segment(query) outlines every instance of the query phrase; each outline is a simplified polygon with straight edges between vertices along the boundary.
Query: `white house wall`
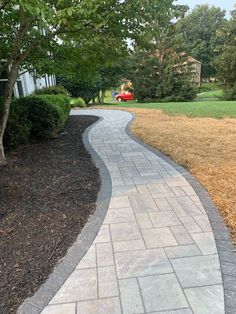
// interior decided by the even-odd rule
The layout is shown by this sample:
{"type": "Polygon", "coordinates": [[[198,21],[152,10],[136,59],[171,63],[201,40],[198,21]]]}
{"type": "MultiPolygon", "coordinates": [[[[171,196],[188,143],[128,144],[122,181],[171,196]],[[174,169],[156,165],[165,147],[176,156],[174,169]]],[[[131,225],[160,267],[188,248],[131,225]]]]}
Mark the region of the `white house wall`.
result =
{"type": "MultiPolygon", "coordinates": [[[[23,74],[19,76],[19,80],[22,82],[22,86],[24,95],[25,96],[32,94],[36,89],[42,89],[42,88],[55,85],[55,76],[52,75],[50,76],[46,74],[44,77],[34,79],[33,75],[29,72],[24,72],[23,74]]],[[[18,97],[19,95],[18,91],[15,92],[15,96],[18,97]]],[[[15,88],[17,91],[17,86],[15,86],[15,88]]]]}
{"type": "Polygon", "coordinates": [[[25,96],[28,95],[32,94],[35,90],[35,86],[33,77],[32,76],[29,72],[27,72],[23,74],[20,76],[21,82],[22,80],[23,92],[25,96]]]}

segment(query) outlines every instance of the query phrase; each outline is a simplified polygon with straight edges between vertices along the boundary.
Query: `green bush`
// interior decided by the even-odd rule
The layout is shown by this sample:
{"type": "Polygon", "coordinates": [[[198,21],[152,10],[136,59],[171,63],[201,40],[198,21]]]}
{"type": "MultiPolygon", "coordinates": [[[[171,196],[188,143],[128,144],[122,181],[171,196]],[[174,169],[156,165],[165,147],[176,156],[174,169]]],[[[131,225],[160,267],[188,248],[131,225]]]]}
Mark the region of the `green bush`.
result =
{"type": "Polygon", "coordinates": [[[86,107],[86,105],[83,99],[81,98],[75,98],[71,100],[70,105],[71,103],[71,108],[78,107],[82,108],[86,107]]]}
{"type": "Polygon", "coordinates": [[[202,84],[201,82],[201,85],[199,89],[199,92],[204,92],[218,90],[220,88],[220,84],[212,82],[211,83],[207,83],[203,82],[202,84]]]}
{"type": "Polygon", "coordinates": [[[224,90],[223,94],[223,98],[226,100],[236,100],[236,81],[234,85],[230,87],[226,87],[224,90]]]}
{"type": "MultiPolygon", "coordinates": [[[[11,104],[9,116],[3,140],[4,144],[4,147],[9,150],[13,149],[22,144],[26,143],[29,139],[32,125],[31,126],[31,122],[28,118],[28,110],[26,106],[17,99],[14,99],[11,104]]],[[[1,112],[1,107],[2,105],[0,103],[0,110],[1,112]]]]}
{"type": "Polygon", "coordinates": [[[57,79],[58,83],[65,87],[69,92],[72,97],[77,98],[79,97],[83,99],[86,104],[90,103],[89,102],[97,97],[100,89],[100,83],[95,81],[84,81],[80,80],[75,82],[67,79],[66,78],[58,77],[57,79]]]}
{"type": "Polygon", "coordinates": [[[59,110],[48,101],[36,96],[28,96],[30,97],[25,97],[17,99],[17,104],[25,107],[28,112],[28,118],[31,123],[30,138],[41,139],[48,139],[54,136],[60,127],[60,114],[59,110]]]}
{"type": "Polygon", "coordinates": [[[177,76],[172,76],[172,74],[169,78],[162,82],[161,82],[154,88],[154,83],[150,84],[148,88],[138,90],[140,96],[140,91],[143,91],[143,101],[148,102],[153,102],[153,101],[162,103],[167,102],[186,102],[191,101],[195,99],[197,95],[197,89],[192,82],[185,79],[178,78],[177,76]],[[146,92],[149,91],[149,93],[145,95],[146,92]],[[152,86],[154,89],[151,90],[152,86]]]}
{"type": "Polygon", "coordinates": [[[55,86],[45,87],[41,89],[36,90],[34,93],[34,95],[45,95],[43,94],[52,95],[56,95],[60,94],[69,95],[69,93],[67,89],[64,86],[58,85],[55,86]]]}
{"type": "Polygon", "coordinates": [[[43,95],[37,96],[40,98],[47,101],[48,102],[57,110],[60,116],[59,123],[57,128],[57,132],[58,131],[62,130],[68,118],[70,109],[70,97],[67,96],[62,94],[57,94],[59,95],[43,95]]]}
{"type": "MultiPolygon", "coordinates": [[[[24,97],[18,99],[14,99],[11,104],[9,117],[4,137],[4,146],[8,149],[13,149],[20,145],[28,142],[32,139],[50,139],[63,129],[65,123],[68,117],[70,108],[70,97],[63,94],[57,95],[44,95],[24,97]]],[[[1,109],[1,99],[0,101],[0,113],[1,109]]]]}
{"type": "Polygon", "coordinates": [[[193,82],[187,81],[183,81],[181,85],[177,87],[180,89],[177,91],[175,91],[175,101],[180,102],[184,102],[193,101],[197,96],[197,88],[191,83],[193,82]]]}

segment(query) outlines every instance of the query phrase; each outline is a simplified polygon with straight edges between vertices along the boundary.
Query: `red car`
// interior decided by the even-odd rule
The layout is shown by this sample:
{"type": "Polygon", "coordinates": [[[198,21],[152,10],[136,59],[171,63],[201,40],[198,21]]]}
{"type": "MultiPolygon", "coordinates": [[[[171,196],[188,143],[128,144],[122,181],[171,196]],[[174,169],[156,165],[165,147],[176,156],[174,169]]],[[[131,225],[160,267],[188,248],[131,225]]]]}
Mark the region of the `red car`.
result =
{"type": "Polygon", "coordinates": [[[127,93],[122,93],[118,94],[115,96],[116,100],[120,102],[124,101],[133,100],[135,99],[134,94],[130,92],[125,92],[127,93]]]}

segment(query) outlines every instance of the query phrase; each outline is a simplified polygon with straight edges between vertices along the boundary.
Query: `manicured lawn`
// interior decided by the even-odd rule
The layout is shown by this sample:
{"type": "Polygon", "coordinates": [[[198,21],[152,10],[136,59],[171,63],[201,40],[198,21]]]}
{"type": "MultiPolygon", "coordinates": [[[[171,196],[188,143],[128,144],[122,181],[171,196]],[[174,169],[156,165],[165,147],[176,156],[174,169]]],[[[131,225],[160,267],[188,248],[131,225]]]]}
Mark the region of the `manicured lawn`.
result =
{"type": "Polygon", "coordinates": [[[153,109],[159,109],[166,113],[170,115],[183,115],[195,117],[212,117],[218,119],[228,117],[236,117],[236,101],[216,101],[211,100],[207,101],[197,101],[193,102],[173,103],[146,103],[128,102],[118,103],[116,102],[104,105],[104,106],[109,107],[136,108],[153,109]]]}
{"type": "Polygon", "coordinates": [[[203,92],[198,94],[196,101],[206,101],[204,100],[208,101],[212,101],[219,100],[223,95],[223,91],[220,89],[216,90],[203,92]]]}

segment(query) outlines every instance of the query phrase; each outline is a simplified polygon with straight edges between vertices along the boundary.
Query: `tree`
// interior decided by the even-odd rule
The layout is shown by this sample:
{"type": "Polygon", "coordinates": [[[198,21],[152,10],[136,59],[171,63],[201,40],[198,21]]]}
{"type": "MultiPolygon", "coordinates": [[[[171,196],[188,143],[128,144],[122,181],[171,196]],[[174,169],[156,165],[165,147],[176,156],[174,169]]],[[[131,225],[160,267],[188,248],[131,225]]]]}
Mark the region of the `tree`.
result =
{"type": "Polygon", "coordinates": [[[136,39],[134,52],[131,57],[131,62],[132,66],[130,78],[133,82],[135,94],[138,100],[145,101],[155,99],[164,99],[179,100],[192,99],[195,95],[191,80],[190,66],[187,61],[187,57],[182,48],[176,33],[176,23],[184,16],[184,12],[187,10],[186,6],[175,6],[172,1],[166,1],[167,6],[161,6],[159,1],[153,1],[146,9],[146,13],[149,19],[145,26],[145,31],[136,39]]]}
{"type": "Polygon", "coordinates": [[[225,97],[230,100],[236,100],[236,10],[231,12],[231,18],[226,25],[224,33],[225,41],[223,48],[223,52],[216,60],[215,65],[217,69],[217,75],[220,81],[224,82],[225,88],[225,97]]]}
{"type": "Polygon", "coordinates": [[[106,66],[107,67],[103,66],[99,69],[98,75],[99,75],[99,83],[100,88],[99,97],[99,102],[104,103],[105,93],[107,89],[117,86],[121,79],[126,76],[126,67],[124,66],[124,62],[120,62],[115,64],[106,66]]]}
{"type": "MultiPolygon", "coordinates": [[[[88,46],[90,42],[93,47],[96,42],[106,40],[107,45],[112,42],[109,38],[113,38],[118,34],[123,43],[128,34],[128,29],[133,25],[130,19],[124,20],[130,14],[132,17],[134,3],[130,0],[121,1],[117,0],[86,0],[82,1],[66,0],[52,0],[48,1],[44,0],[4,0],[0,2],[0,22],[1,26],[0,47],[0,75],[5,70],[8,75],[8,80],[5,86],[2,110],[0,116],[0,164],[5,162],[5,158],[3,144],[3,137],[8,118],[10,105],[12,97],[14,85],[18,75],[19,69],[33,67],[42,73],[47,67],[47,72],[55,70],[55,56],[58,56],[60,51],[67,52],[78,47],[82,50],[83,45],[88,46]],[[65,44],[67,49],[63,49],[65,44]]],[[[66,59],[70,59],[70,55],[65,55],[66,59]]],[[[69,63],[68,70],[72,70],[69,63]]],[[[134,25],[139,23],[135,21],[134,25]]]]}
{"type": "Polygon", "coordinates": [[[0,114],[0,163],[5,163],[5,158],[3,144],[3,137],[8,118],[13,89],[16,80],[20,69],[36,68],[38,73],[56,73],[74,80],[81,80],[81,76],[92,76],[102,66],[111,65],[116,59],[118,54],[127,47],[127,38],[135,39],[145,28],[147,23],[151,21],[150,7],[160,11],[160,15],[166,13],[165,8],[172,6],[173,0],[155,0],[155,8],[149,0],[102,0],[49,0],[0,0],[0,23],[1,27],[0,44],[0,60],[4,60],[0,65],[0,76],[3,71],[8,71],[8,80],[4,92],[2,110],[0,114]]]}
{"type": "Polygon", "coordinates": [[[184,17],[178,24],[178,32],[181,38],[184,50],[190,55],[195,58],[202,63],[202,78],[207,79],[216,75],[216,69],[214,66],[214,62],[218,55],[219,56],[221,52],[221,48],[224,42],[224,38],[225,37],[221,36],[221,31],[227,21],[225,17],[226,11],[214,6],[202,5],[197,5],[193,11],[184,17]]]}
{"type": "Polygon", "coordinates": [[[100,85],[98,81],[96,80],[83,80],[73,81],[69,79],[61,77],[57,77],[57,83],[65,87],[69,92],[72,97],[76,98],[80,97],[84,100],[85,104],[89,104],[89,102],[97,97],[100,89],[100,85]]]}

